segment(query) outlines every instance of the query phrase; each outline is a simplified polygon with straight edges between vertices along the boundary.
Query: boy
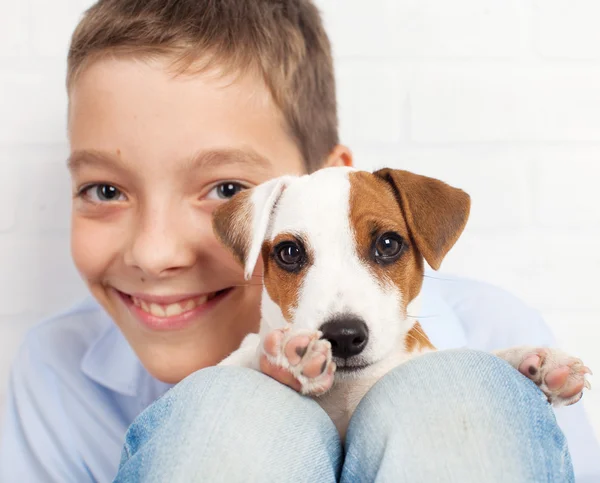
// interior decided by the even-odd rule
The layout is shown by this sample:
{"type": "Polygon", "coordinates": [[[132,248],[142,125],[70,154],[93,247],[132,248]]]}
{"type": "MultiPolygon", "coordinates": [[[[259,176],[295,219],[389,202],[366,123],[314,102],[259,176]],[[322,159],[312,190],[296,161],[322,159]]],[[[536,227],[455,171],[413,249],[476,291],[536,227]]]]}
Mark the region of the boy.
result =
{"type": "MultiPolygon", "coordinates": [[[[219,417],[218,411],[196,415],[186,410],[225,407],[227,400],[268,402],[258,398],[265,394],[282,407],[295,407],[293,414],[316,410],[306,400],[261,375],[231,372],[195,371],[213,366],[237,347],[244,336],[257,328],[259,316],[260,272],[247,284],[238,265],[212,235],[211,213],[218,204],[241,190],[283,174],[299,174],[327,166],[351,165],[351,154],[338,140],[334,81],[330,47],[316,8],[307,0],[101,0],[89,10],[73,35],[68,67],[70,168],[73,182],[72,258],[95,299],[36,327],[28,336],[13,367],[0,468],[6,481],[110,481],[117,475],[125,434],[129,430],[118,481],[136,481],[143,476],[161,482],[160,472],[168,471],[169,481],[192,481],[165,462],[152,469],[149,462],[161,460],[160,445],[193,461],[202,461],[201,478],[212,482],[210,466],[220,462],[215,472],[227,481],[237,481],[224,456],[235,454],[237,439],[264,449],[251,435],[272,436],[272,428],[289,424],[290,420],[275,422],[275,415],[257,428],[242,428],[238,416],[261,421],[260,404],[219,417]],[[224,452],[202,459],[202,443],[188,442],[185,430],[193,421],[218,422],[210,431],[205,426],[198,431],[214,438],[204,449],[224,452]],[[231,382],[211,406],[204,398],[190,399],[190,391],[208,391],[227,380],[231,382]],[[174,407],[180,407],[186,416],[160,422],[157,413],[170,415],[174,407]],[[242,438],[231,437],[231,419],[242,438]],[[178,429],[175,434],[161,430],[170,424],[178,429]],[[156,404],[149,406],[174,385],[178,385],[156,404]],[[149,440],[158,445],[148,457],[149,440]]],[[[440,348],[468,345],[485,350],[524,343],[553,343],[541,319],[513,298],[492,288],[466,281],[443,284],[428,280],[424,288],[429,311],[443,316],[427,330],[435,340],[436,326],[451,327],[447,335],[438,335],[440,348]]],[[[570,409],[564,427],[578,472],[591,472],[583,447],[595,445],[580,405],[570,409]]],[[[341,449],[330,431],[324,440],[316,427],[302,436],[335,447],[330,466],[314,476],[320,481],[341,475],[341,449]]],[[[245,474],[266,482],[275,462],[248,451],[245,474]]],[[[292,379],[267,367],[264,372],[293,387],[292,379]]],[[[293,463],[278,455],[289,478],[296,474],[293,463]]],[[[301,447],[296,449],[294,462],[305,463],[301,447]]],[[[319,415],[308,419],[331,430],[319,415]]],[[[285,446],[280,432],[270,440],[285,446]]]]}

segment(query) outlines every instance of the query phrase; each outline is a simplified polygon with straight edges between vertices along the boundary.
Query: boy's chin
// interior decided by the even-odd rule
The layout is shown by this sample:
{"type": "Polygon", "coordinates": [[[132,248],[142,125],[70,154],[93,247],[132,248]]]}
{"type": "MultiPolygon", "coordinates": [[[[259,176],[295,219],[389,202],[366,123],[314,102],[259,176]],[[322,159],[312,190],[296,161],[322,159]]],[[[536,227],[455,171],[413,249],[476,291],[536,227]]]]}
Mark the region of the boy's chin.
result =
{"type": "MultiPolygon", "coordinates": [[[[229,330],[223,332],[212,327],[208,327],[204,330],[197,330],[193,332],[141,333],[137,331],[131,334],[124,334],[143,366],[156,379],[167,384],[176,384],[198,370],[216,365],[238,348],[247,333],[255,331],[254,326],[243,328],[236,324],[226,324],[221,321],[223,329],[229,325],[229,330]]],[[[239,322],[239,316],[234,319],[239,322]]]]}

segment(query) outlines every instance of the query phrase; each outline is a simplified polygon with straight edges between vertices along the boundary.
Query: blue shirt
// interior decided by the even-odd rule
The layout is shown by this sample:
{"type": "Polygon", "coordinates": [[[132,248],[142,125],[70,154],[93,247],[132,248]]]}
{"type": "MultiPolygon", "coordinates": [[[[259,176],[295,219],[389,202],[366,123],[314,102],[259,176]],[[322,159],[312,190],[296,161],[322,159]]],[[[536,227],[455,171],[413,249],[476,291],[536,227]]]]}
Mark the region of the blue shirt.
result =
{"type": "MultiPolygon", "coordinates": [[[[0,481],[8,483],[19,482],[111,482],[118,469],[125,432],[135,417],[170,387],[153,378],[144,368],[118,329],[98,304],[90,299],[68,311],[41,323],[29,332],[13,365],[0,450],[0,481]]],[[[435,346],[439,349],[466,347],[488,351],[524,344],[557,345],[540,315],[509,294],[490,285],[427,271],[422,293],[423,297],[419,320],[435,346]]],[[[555,410],[558,421],[568,440],[578,482],[600,480],[600,451],[582,404],[555,410]]]]}

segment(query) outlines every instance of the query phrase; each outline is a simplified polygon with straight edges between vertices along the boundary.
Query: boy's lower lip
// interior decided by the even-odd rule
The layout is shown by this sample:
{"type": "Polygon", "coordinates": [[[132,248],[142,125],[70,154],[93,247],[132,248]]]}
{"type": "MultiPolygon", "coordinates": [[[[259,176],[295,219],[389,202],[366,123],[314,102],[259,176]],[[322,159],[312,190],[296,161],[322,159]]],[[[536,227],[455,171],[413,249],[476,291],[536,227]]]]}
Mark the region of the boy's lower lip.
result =
{"type": "Polygon", "coordinates": [[[115,289],[120,298],[132,314],[143,326],[152,330],[164,331],[181,329],[191,325],[198,316],[211,309],[224,298],[232,292],[233,288],[229,288],[219,292],[210,300],[192,309],[173,316],[163,317],[159,317],[149,313],[134,304],[132,297],[115,289]]]}

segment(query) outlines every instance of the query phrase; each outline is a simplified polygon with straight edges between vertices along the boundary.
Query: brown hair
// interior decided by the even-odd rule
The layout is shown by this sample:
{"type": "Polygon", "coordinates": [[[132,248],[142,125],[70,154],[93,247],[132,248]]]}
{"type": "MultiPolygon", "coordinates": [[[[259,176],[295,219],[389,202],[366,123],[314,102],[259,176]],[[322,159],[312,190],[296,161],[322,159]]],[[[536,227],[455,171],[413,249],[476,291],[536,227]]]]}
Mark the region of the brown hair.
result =
{"type": "Polygon", "coordinates": [[[304,158],[308,173],[318,169],[338,142],[336,98],[334,75],[330,44],[317,9],[310,0],[99,0],[86,13],[74,32],[68,56],[67,88],[69,88],[88,62],[106,55],[170,56],[181,73],[191,67],[202,70],[216,63],[229,72],[256,71],[261,76],[287,123],[286,128],[297,144],[304,158]]]}

